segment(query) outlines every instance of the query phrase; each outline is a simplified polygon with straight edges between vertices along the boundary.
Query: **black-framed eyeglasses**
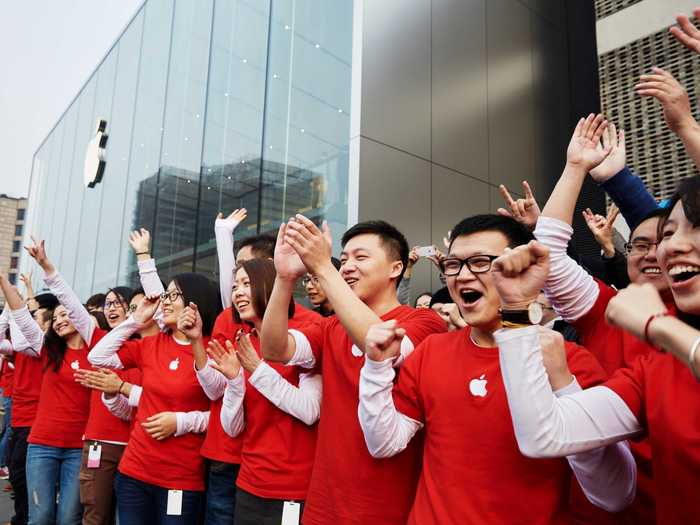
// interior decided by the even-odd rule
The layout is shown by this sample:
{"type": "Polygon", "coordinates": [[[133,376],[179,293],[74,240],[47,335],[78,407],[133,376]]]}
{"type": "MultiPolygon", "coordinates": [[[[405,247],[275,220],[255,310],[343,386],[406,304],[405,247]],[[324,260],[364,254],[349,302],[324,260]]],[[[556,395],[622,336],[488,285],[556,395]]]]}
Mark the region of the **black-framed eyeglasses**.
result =
{"type": "Polygon", "coordinates": [[[118,300],[113,300],[111,301],[105,301],[104,306],[103,304],[103,309],[106,310],[110,309],[112,307],[116,308],[120,307],[120,308],[124,309],[124,306],[122,302],[118,300]]]}
{"type": "Polygon", "coordinates": [[[308,286],[311,282],[315,285],[319,284],[318,283],[318,278],[314,276],[305,276],[302,280],[303,287],[304,286],[308,286]]]}
{"type": "Polygon", "coordinates": [[[440,266],[442,273],[446,276],[455,276],[459,274],[463,266],[466,265],[471,273],[476,274],[490,272],[493,261],[498,258],[498,256],[492,255],[485,255],[479,254],[463,259],[451,256],[446,257],[440,261],[440,266]]]}
{"type": "Polygon", "coordinates": [[[652,246],[658,246],[659,242],[653,242],[637,240],[625,244],[625,250],[628,255],[639,256],[644,256],[648,254],[652,246]]]}
{"type": "Polygon", "coordinates": [[[174,290],[169,292],[168,291],[164,291],[164,292],[160,294],[160,297],[161,301],[166,301],[164,300],[168,299],[170,303],[174,303],[178,298],[183,296],[182,292],[178,290],[174,290]]]}

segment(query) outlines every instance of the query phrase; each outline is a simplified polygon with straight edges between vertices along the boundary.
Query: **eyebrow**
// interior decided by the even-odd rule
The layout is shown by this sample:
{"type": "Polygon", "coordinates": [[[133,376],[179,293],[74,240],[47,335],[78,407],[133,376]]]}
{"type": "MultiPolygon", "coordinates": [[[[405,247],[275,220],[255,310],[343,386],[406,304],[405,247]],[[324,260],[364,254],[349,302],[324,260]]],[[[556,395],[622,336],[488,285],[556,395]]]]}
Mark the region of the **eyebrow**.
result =
{"type": "Polygon", "coordinates": [[[645,236],[636,236],[630,241],[633,242],[640,241],[652,243],[650,242],[656,242],[645,236]]]}

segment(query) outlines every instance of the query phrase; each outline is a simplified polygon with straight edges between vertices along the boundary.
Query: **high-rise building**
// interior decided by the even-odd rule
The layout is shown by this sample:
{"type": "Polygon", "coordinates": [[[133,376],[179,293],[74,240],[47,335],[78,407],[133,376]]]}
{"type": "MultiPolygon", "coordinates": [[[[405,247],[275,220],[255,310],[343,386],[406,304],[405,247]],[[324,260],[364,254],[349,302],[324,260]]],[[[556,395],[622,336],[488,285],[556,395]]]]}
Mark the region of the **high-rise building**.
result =
{"type": "Polygon", "coordinates": [[[626,131],[628,165],[642,178],[653,195],[660,200],[668,198],[682,179],[697,172],[696,167],[687,155],[680,140],[667,128],[659,105],[654,99],[639,97],[632,89],[642,74],[650,72],[652,66],[658,66],[672,73],[688,92],[696,119],[700,116],[698,101],[700,90],[700,62],[696,54],[689,51],[674,39],[667,29],[675,22],[674,15],[681,13],[691,15],[692,9],[697,6],[696,0],[596,0],[600,95],[603,112],[626,131]]]}
{"type": "MultiPolygon", "coordinates": [[[[117,284],[133,284],[137,280],[135,261],[126,240],[129,229],[149,228],[160,275],[165,280],[183,270],[217,273],[213,227],[215,215],[245,206],[250,214],[236,233],[237,237],[276,230],[280,222],[299,212],[330,223],[338,253],[341,233],[356,221],[380,217],[397,225],[414,245],[439,244],[450,226],[469,214],[492,211],[500,204],[496,186],[503,182],[517,192],[524,178],[545,196],[561,170],[570,132],[580,113],[598,110],[593,5],[575,0],[551,2],[539,0],[146,0],[34,154],[28,231],[47,240],[48,254],[81,297],[117,284]]],[[[416,292],[441,285],[426,263],[414,272],[416,292]]]]}
{"type": "MultiPolygon", "coordinates": [[[[27,205],[27,199],[10,197],[4,194],[0,194],[0,272],[8,276],[9,281],[13,284],[18,283],[19,267],[19,263],[22,251],[22,242],[24,231],[25,217],[27,205]]],[[[0,306],[4,304],[4,299],[0,293],[0,306]]]]}

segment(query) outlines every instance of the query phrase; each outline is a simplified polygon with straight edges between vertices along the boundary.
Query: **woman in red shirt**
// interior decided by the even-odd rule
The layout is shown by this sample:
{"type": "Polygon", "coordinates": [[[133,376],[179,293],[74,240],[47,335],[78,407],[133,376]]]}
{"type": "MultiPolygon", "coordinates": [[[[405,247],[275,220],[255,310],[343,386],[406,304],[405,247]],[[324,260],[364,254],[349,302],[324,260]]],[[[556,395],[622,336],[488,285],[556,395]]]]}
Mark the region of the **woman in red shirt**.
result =
{"type": "MultiPolygon", "coordinates": [[[[233,437],[242,436],[241,465],[237,480],[235,519],[236,525],[275,525],[286,521],[282,518],[300,516],[308,489],[316,444],[316,423],[320,414],[321,388],[320,376],[303,372],[297,367],[261,361],[258,334],[275,279],[274,263],[268,259],[246,260],[236,269],[232,295],[236,322],[247,327],[236,335],[237,349],[234,354],[231,343],[227,342],[228,351],[215,339],[210,344],[210,353],[217,363],[213,366],[223,373],[228,380],[221,411],[221,423],[226,433],[233,437]]],[[[295,313],[293,300],[289,307],[289,318],[295,313]]]]}
{"type": "Polygon", "coordinates": [[[92,365],[118,369],[139,368],[142,374],[143,392],[130,438],[119,467],[119,475],[116,482],[118,517],[121,525],[168,523],[195,524],[203,501],[204,481],[203,459],[198,453],[205,435],[192,433],[164,438],[158,427],[164,423],[159,416],[162,412],[208,411],[209,402],[195,375],[193,347],[205,347],[220,307],[217,289],[210,280],[200,274],[184,273],[174,277],[161,297],[148,297],[143,300],[131,317],[116,327],[90,352],[89,358],[92,365]],[[151,320],[162,303],[162,320],[168,331],[131,341],[131,336],[151,320]]]}

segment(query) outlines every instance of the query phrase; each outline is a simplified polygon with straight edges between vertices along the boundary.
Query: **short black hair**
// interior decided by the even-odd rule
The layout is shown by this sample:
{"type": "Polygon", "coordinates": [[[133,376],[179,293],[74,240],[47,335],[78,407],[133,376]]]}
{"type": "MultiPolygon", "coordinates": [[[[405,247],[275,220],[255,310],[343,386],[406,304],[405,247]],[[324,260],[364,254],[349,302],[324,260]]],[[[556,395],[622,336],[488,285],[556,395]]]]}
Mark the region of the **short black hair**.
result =
{"type": "Polygon", "coordinates": [[[476,233],[490,231],[499,232],[505,236],[508,241],[508,247],[511,248],[527,244],[535,238],[531,231],[513,218],[494,214],[481,214],[462,219],[451,231],[449,248],[451,249],[454,240],[461,236],[470,235],[476,233]]]}
{"type": "Polygon", "coordinates": [[[394,226],[382,220],[373,220],[359,223],[353,226],[344,233],[341,240],[341,246],[344,248],[347,243],[353,238],[360,235],[369,234],[377,235],[380,239],[382,245],[389,256],[395,260],[399,260],[403,263],[403,268],[396,282],[397,287],[402,279],[408,263],[409,246],[405,236],[394,226]]]}
{"type": "Polygon", "coordinates": [[[58,306],[59,302],[56,296],[50,293],[43,293],[36,295],[34,299],[36,300],[40,308],[52,310],[58,306]]]}
{"type": "Polygon", "coordinates": [[[696,175],[682,180],[679,184],[677,189],[668,201],[667,205],[663,209],[665,213],[661,217],[658,227],[658,238],[661,239],[661,233],[666,222],[676,204],[680,201],[682,204],[683,211],[686,218],[694,227],[700,226],[700,175],[696,175]]]}
{"type": "Polygon", "coordinates": [[[276,236],[268,233],[252,236],[242,239],[239,243],[237,252],[244,247],[249,246],[255,258],[274,258],[274,251],[276,243],[276,236]]]}
{"type": "Polygon", "coordinates": [[[116,287],[110,288],[107,290],[103,304],[104,306],[104,301],[106,301],[106,296],[110,293],[114,293],[125,308],[128,307],[128,298],[132,295],[132,290],[130,287],[122,286],[118,286],[116,287]]]}
{"type": "Polygon", "coordinates": [[[443,287],[433,294],[431,298],[430,305],[428,305],[432,308],[434,304],[440,303],[441,304],[452,303],[454,301],[450,295],[447,287],[443,287]]]}
{"type": "Polygon", "coordinates": [[[644,222],[650,219],[658,218],[662,220],[668,215],[669,211],[665,208],[659,207],[652,210],[641,217],[633,227],[630,227],[630,233],[629,240],[631,241],[634,233],[637,228],[644,222]]]}
{"type": "Polygon", "coordinates": [[[176,275],[172,279],[181,293],[183,301],[186,307],[191,302],[196,304],[203,323],[202,331],[204,336],[210,336],[216,319],[221,310],[221,302],[218,287],[212,281],[202,274],[186,272],[176,275]]]}
{"type": "Polygon", "coordinates": [[[88,298],[85,304],[85,306],[88,310],[98,308],[103,308],[106,297],[106,294],[102,293],[96,293],[88,298]]]}
{"type": "MultiPolygon", "coordinates": [[[[127,301],[130,304],[133,299],[137,296],[142,295],[146,295],[144,290],[143,287],[138,287],[134,289],[133,289],[127,301]]],[[[165,285],[163,288],[166,289],[165,285]]]]}

